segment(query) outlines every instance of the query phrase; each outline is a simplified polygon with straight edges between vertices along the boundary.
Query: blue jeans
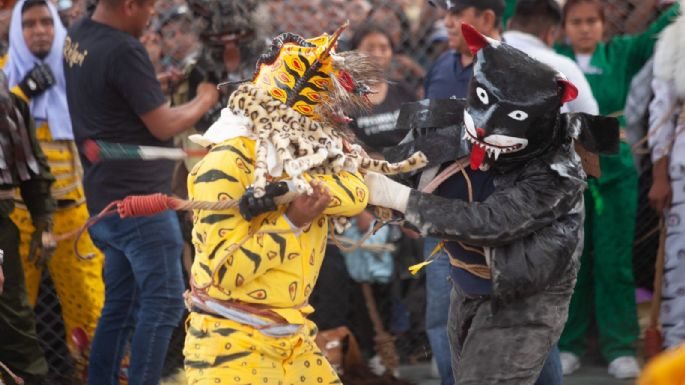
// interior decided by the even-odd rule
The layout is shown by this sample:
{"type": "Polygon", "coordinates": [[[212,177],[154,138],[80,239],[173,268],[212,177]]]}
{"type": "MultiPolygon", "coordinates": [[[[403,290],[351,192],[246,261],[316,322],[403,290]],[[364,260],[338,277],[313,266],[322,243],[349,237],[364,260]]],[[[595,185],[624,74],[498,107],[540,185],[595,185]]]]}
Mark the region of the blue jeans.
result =
{"type": "MultiPolygon", "coordinates": [[[[449,272],[450,266],[448,257],[444,250],[439,250],[439,257],[426,267],[426,332],[441,380],[441,385],[453,385],[454,381],[452,372],[450,344],[447,333],[447,324],[450,305],[450,293],[453,287],[449,279],[449,272]]],[[[424,256],[428,257],[440,241],[440,239],[426,237],[424,245],[424,256]]]]}
{"type": "Polygon", "coordinates": [[[563,385],[563,374],[560,359],[560,353],[557,345],[554,345],[550,351],[538,379],[535,383],[535,385],[563,385]]]}
{"type": "Polygon", "coordinates": [[[95,244],[105,255],[103,277],[105,285],[105,301],[92,344],[89,364],[88,385],[117,385],[121,361],[130,340],[130,364],[128,370],[129,385],[155,385],[159,383],[162,368],[172,332],[181,319],[184,307],[182,296],[184,289],[181,267],[182,237],[177,217],[172,211],[166,212],[149,217],[140,217],[121,219],[117,216],[106,217],[90,228],[89,232],[95,244]]]}

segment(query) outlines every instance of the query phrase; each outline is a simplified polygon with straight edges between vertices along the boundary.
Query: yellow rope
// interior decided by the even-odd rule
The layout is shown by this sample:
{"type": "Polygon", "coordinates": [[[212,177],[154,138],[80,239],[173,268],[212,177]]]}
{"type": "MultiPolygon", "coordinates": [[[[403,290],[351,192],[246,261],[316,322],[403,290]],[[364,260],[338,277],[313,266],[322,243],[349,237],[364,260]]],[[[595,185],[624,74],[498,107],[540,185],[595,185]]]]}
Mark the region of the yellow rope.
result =
{"type": "Polygon", "coordinates": [[[344,245],[336,234],[335,235],[334,226],[329,225],[329,236],[332,242],[343,252],[352,252],[360,248],[369,237],[377,232],[381,228],[387,223],[385,222],[378,221],[374,226],[371,231],[369,231],[361,238],[355,242],[350,245],[344,245]]]}
{"type": "Polygon", "coordinates": [[[486,265],[472,264],[468,264],[450,256],[449,261],[451,265],[466,271],[480,278],[485,279],[491,279],[491,273],[490,268],[486,265]]]}

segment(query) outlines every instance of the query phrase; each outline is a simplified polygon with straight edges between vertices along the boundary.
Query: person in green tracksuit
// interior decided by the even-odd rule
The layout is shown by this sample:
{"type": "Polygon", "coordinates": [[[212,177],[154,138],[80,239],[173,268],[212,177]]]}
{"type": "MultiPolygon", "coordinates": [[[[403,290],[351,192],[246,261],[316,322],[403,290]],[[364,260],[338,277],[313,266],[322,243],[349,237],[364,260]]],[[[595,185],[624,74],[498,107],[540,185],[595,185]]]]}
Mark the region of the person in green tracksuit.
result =
{"type": "MultiPolygon", "coordinates": [[[[593,307],[599,333],[599,343],[602,354],[609,364],[609,373],[618,378],[633,378],[639,374],[639,366],[635,358],[635,344],[639,332],[635,300],[632,264],[632,252],[637,206],[637,173],[633,164],[631,147],[622,141],[618,155],[600,155],[602,176],[591,181],[585,195],[586,212],[585,233],[585,247],[566,326],[559,343],[564,374],[568,374],[578,369],[584,349],[585,334],[591,322],[593,307]]],[[[564,29],[570,44],[556,47],[558,52],[575,60],[585,74],[603,115],[622,113],[632,78],[651,57],[658,35],[681,11],[677,3],[663,13],[643,34],[617,37],[602,43],[604,28],[603,4],[598,0],[568,0],[564,7],[564,29]]]]}
{"type": "Polygon", "coordinates": [[[516,7],[517,1],[518,0],[505,0],[505,7],[504,12],[502,16],[502,26],[503,30],[507,30],[508,28],[508,24],[509,18],[510,20],[513,15],[516,7]]]}

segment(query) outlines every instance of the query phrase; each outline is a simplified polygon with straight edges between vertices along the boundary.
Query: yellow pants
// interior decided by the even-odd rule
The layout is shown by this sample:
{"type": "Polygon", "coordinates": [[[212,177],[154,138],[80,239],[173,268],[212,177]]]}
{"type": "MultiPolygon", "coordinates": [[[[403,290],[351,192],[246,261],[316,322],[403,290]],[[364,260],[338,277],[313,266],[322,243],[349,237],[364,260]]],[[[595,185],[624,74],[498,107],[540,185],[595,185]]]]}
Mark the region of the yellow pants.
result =
{"type": "Polygon", "coordinates": [[[240,384],[244,383],[281,385],[324,384],[341,384],[337,375],[314,342],[317,330],[313,322],[309,321],[299,332],[291,336],[278,338],[265,336],[253,328],[233,321],[193,312],[189,317],[189,325],[184,348],[186,378],[189,385],[240,384]]]}
{"type": "MultiPolygon", "coordinates": [[[[70,336],[73,329],[79,327],[84,329],[88,335],[92,339],[104,300],[104,284],[102,280],[102,272],[104,256],[93,244],[87,231],[80,238],[78,248],[82,255],[94,253],[96,258],[87,261],[81,260],[74,254],[72,237],[58,243],[55,253],[47,266],[60,301],[67,339],[69,347],[75,352],[75,347],[70,336]]],[[[53,141],[48,126],[44,123],[36,131],[36,135],[56,180],[52,187],[52,194],[55,199],[72,201],[76,204],[68,208],[56,209],[53,219],[53,232],[58,235],[70,232],[81,227],[89,217],[80,180],[80,165],[74,144],[68,141],[53,141]]],[[[29,213],[22,204],[18,204],[10,217],[20,230],[21,243],[20,250],[29,300],[35,306],[42,273],[42,269],[27,260],[31,236],[34,230],[29,213]]]]}

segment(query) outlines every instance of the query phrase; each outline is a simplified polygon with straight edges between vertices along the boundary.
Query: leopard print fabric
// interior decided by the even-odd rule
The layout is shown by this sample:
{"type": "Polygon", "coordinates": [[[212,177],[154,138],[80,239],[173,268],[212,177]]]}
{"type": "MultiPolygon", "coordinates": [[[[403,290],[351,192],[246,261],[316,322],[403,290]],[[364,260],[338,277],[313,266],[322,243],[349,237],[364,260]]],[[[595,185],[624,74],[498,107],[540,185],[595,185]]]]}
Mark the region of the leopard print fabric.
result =
{"type": "Polygon", "coordinates": [[[256,198],[264,195],[268,179],[267,155],[270,142],[275,147],[278,162],[283,165],[284,170],[292,179],[298,192],[310,194],[313,190],[303,177],[304,172],[332,174],[345,170],[352,171],[371,171],[389,175],[408,172],[424,167],[428,163],[424,153],[418,152],[402,162],[391,163],[366,157],[360,146],[352,145],[350,150],[344,151],[344,138],[335,128],[302,115],[267,94],[252,84],[244,83],[230,97],[227,107],[235,113],[247,116],[252,122],[251,129],[257,138],[254,189],[256,198]]]}

